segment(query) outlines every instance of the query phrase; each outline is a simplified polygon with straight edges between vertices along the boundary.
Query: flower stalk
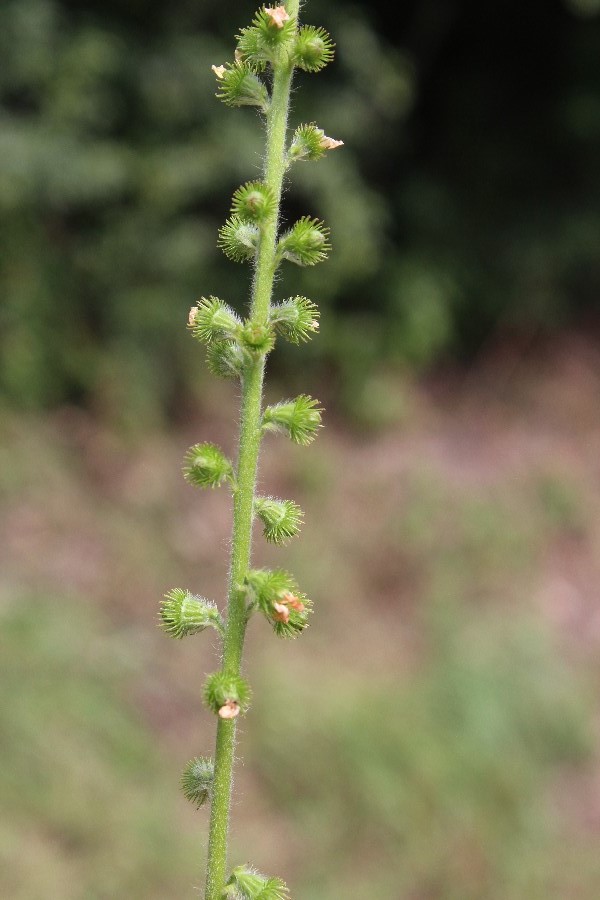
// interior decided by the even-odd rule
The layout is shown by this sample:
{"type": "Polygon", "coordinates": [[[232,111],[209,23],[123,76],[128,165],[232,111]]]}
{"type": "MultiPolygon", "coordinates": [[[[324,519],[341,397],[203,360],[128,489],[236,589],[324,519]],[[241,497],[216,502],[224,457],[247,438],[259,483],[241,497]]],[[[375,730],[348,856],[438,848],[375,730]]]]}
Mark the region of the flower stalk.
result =
{"type": "Polygon", "coordinates": [[[254,611],[262,613],[278,637],[294,638],[306,628],[312,604],[287,571],[251,570],[251,545],[254,520],[261,519],[266,540],[280,544],[298,534],[304,514],[294,501],[256,496],[257,470],[261,441],[266,431],[283,433],[301,446],[311,443],[321,425],[321,410],[316,400],[304,395],[263,408],[263,384],[266,360],[278,336],[297,344],[308,340],[318,329],[318,309],[310,299],[296,296],[273,304],[274,277],[279,266],[287,260],[298,265],[313,265],[327,257],[329,230],[319,221],[306,215],[281,235],[279,227],[283,178],[294,161],[316,159],[343,143],[327,137],[314,123],[298,127],[288,146],[288,118],[294,69],[317,73],[333,57],[333,44],[324,29],[298,25],[299,0],[288,0],[280,5],[259,10],[250,26],[239,33],[234,62],[212,67],[217,79],[218,97],[229,106],[255,106],[265,117],[266,144],[263,179],[243,184],[233,195],[231,215],[219,233],[219,245],[232,261],[254,263],[254,277],[248,319],[242,320],[227,303],[215,297],[203,298],[191,309],[188,323],[193,336],[207,347],[207,363],[214,374],[241,380],[240,426],[237,460],[235,467],[214,443],[195,444],[184,459],[184,476],[191,485],[212,488],[227,484],[233,493],[233,522],[227,608],[223,618],[213,603],[180,588],[167,594],[160,611],[165,631],[177,638],[197,633],[212,625],[222,639],[221,669],[208,677],[204,689],[204,702],[218,716],[214,758],[196,757],[187,765],[182,782],[185,795],[198,806],[211,800],[205,900],[223,900],[228,897],[275,899],[288,897],[287,888],[280,878],[262,876],[243,866],[228,873],[227,849],[237,718],[248,710],[251,693],[241,674],[243,647],[248,620],[254,611]]]}

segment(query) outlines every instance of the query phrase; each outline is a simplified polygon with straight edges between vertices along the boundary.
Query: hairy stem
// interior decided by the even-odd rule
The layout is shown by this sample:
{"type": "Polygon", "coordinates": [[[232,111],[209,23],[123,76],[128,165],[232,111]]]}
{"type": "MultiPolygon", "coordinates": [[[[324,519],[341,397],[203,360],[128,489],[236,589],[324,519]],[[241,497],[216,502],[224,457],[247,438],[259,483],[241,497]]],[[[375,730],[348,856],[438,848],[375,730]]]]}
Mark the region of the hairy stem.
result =
{"type": "MultiPolygon", "coordinates": [[[[247,619],[246,600],[238,588],[250,567],[253,507],[261,433],[262,387],[266,357],[260,356],[244,374],[242,394],[237,472],[237,488],[234,494],[233,527],[227,617],[222,664],[224,670],[237,676],[240,672],[247,619]]],[[[285,159],[287,123],[293,66],[286,58],[275,67],[271,105],[267,120],[267,141],[264,180],[277,199],[277,215],[263,228],[258,250],[251,305],[251,318],[265,322],[269,314],[276,263],[275,257],[280,200],[286,164],[285,159]]],[[[236,728],[235,719],[218,719],[207,865],[206,900],[221,900],[227,869],[227,844],[231,797],[236,728]]],[[[291,16],[297,16],[299,0],[290,0],[286,7],[291,16]]]]}

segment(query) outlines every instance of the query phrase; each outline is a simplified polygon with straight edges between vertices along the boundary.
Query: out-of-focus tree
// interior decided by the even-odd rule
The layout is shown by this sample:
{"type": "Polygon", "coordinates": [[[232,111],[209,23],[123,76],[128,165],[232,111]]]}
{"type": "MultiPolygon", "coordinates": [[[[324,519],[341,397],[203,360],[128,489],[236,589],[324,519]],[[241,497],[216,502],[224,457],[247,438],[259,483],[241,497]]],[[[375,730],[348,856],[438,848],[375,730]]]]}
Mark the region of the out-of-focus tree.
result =
{"type": "MultiPolygon", "coordinates": [[[[338,315],[337,324],[314,346],[312,360],[342,371],[351,358],[354,378],[362,378],[379,360],[422,368],[452,354],[471,354],[500,329],[528,333],[570,321],[593,309],[600,283],[600,210],[600,21],[596,0],[481,5],[465,0],[412,2],[390,15],[365,3],[328,4],[315,0],[309,14],[337,33],[338,57],[315,96],[309,80],[297,100],[293,118],[303,122],[305,108],[328,133],[345,140],[344,157],[302,170],[285,212],[290,218],[308,203],[318,179],[319,208],[310,211],[331,221],[337,251],[326,270],[302,273],[301,289],[338,315]]],[[[229,38],[216,5],[205,0],[82,2],[78,0],[7,0],[0,9],[0,388],[11,401],[31,408],[75,400],[125,420],[146,421],[169,410],[203,377],[179,324],[193,301],[217,285],[234,305],[244,297],[243,275],[216,250],[216,228],[226,212],[222,199],[259,163],[259,131],[253,112],[230,119],[212,96],[214,79],[210,64],[225,62],[229,38]],[[233,142],[242,152],[223,152],[233,142]]],[[[297,365],[292,352],[274,365],[297,365]]]]}

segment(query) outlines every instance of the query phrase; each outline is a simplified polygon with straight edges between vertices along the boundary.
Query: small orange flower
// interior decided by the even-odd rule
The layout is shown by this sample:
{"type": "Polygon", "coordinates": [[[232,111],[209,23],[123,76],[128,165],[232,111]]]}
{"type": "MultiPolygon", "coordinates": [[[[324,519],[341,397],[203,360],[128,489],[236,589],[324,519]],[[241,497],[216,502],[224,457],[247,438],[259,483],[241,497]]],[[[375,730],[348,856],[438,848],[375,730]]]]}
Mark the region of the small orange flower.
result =
{"type": "Polygon", "coordinates": [[[280,29],[283,28],[285,22],[291,18],[283,6],[278,6],[273,8],[265,8],[265,12],[271,21],[271,24],[280,29]]]}
{"type": "Polygon", "coordinates": [[[229,698],[218,711],[219,717],[223,719],[231,719],[235,718],[239,715],[240,709],[239,703],[229,698]]]}
{"type": "Polygon", "coordinates": [[[290,615],[288,607],[283,603],[278,603],[276,600],[273,605],[275,611],[273,615],[273,620],[287,624],[289,620],[290,615]]]}
{"type": "Polygon", "coordinates": [[[287,592],[283,597],[282,601],[287,607],[295,610],[299,612],[304,612],[305,606],[298,597],[297,597],[290,592],[287,592]]]}
{"type": "Polygon", "coordinates": [[[324,135],[320,142],[320,145],[323,149],[328,150],[336,149],[338,147],[343,146],[344,142],[333,139],[325,135],[324,135]]]}

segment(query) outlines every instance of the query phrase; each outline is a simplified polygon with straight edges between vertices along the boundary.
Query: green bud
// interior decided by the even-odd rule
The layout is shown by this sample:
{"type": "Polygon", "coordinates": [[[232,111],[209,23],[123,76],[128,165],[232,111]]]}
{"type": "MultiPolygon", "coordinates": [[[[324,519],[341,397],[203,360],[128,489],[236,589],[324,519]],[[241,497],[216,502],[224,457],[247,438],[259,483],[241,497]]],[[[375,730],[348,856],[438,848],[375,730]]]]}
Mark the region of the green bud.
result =
{"type": "Polygon", "coordinates": [[[203,598],[191,594],[188,590],[176,588],[168,592],[161,603],[160,612],[161,625],[170,636],[178,639],[201,632],[210,626],[221,632],[223,627],[222,619],[215,604],[203,598]]]}
{"type": "Polygon", "coordinates": [[[252,351],[262,353],[267,353],[272,350],[275,342],[275,337],[273,329],[270,323],[263,323],[252,320],[248,320],[244,325],[241,337],[245,346],[252,351]]]}
{"type": "Polygon", "coordinates": [[[256,497],[254,505],[255,513],[262,521],[264,528],[264,535],[267,541],[278,544],[283,544],[290,538],[298,534],[302,523],[303,515],[301,508],[294,502],[290,500],[281,500],[270,497],[256,497]]]}
{"type": "Polygon", "coordinates": [[[214,777],[214,764],[212,758],[208,757],[196,757],[189,761],[186,765],[181,777],[181,786],[184,796],[199,809],[211,796],[214,777]]]}
{"type": "Polygon", "coordinates": [[[243,221],[239,216],[232,216],[219,230],[219,236],[217,245],[230,260],[237,262],[242,262],[254,259],[260,236],[260,231],[255,224],[243,221]]]}
{"type": "Polygon", "coordinates": [[[318,72],[333,59],[335,46],[328,33],[322,27],[308,26],[303,26],[299,30],[296,40],[294,59],[295,65],[308,72],[318,72]]]}
{"type": "Polygon", "coordinates": [[[292,441],[301,445],[308,445],[313,441],[318,430],[321,426],[321,411],[316,400],[307,395],[300,395],[293,400],[285,401],[266,407],[263,416],[263,430],[286,432],[292,441]]]}
{"type": "Polygon", "coordinates": [[[269,107],[269,96],[267,88],[257,76],[251,67],[242,61],[237,61],[232,64],[228,63],[224,66],[212,66],[219,82],[219,90],[215,96],[229,106],[256,106],[266,113],[269,107]]]}
{"type": "Polygon", "coordinates": [[[308,625],[308,617],[312,610],[312,602],[300,591],[293,576],[283,570],[249,570],[244,582],[247,599],[250,607],[256,605],[272,626],[278,636],[286,638],[296,638],[308,625]]]}
{"type": "Polygon", "coordinates": [[[219,299],[212,296],[208,298],[203,297],[197,302],[197,306],[191,308],[188,322],[194,336],[203,343],[209,344],[213,341],[236,337],[240,329],[241,321],[234,311],[225,303],[219,299]]]}
{"type": "Polygon", "coordinates": [[[278,246],[278,254],[280,258],[284,258],[300,266],[309,266],[314,265],[326,258],[330,247],[328,242],[329,230],[323,223],[316,219],[306,216],[297,221],[295,225],[280,238],[278,246]]]}
{"type": "Polygon", "coordinates": [[[208,676],[204,688],[204,697],[207,707],[224,719],[231,719],[236,717],[240,712],[245,713],[249,707],[251,694],[249,686],[241,677],[224,672],[217,672],[208,676]]]}
{"type": "Polygon", "coordinates": [[[218,487],[227,479],[233,481],[233,468],[230,460],[226,458],[218,446],[210,443],[201,443],[193,446],[188,450],[185,456],[183,471],[185,480],[190,484],[201,487],[218,487]]]}
{"type": "Polygon", "coordinates": [[[276,203],[273,191],[260,181],[251,181],[239,188],[233,195],[232,208],[232,214],[236,216],[241,220],[263,224],[270,221],[274,218],[276,210],[276,203]]]}
{"type": "Polygon", "coordinates": [[[289,891],[284,881],[276,877],[266,877],[245,866],[238,866],[233,872],[225,888],[224,897],[239,900],[289,900],[289,891]]]}
{"type": "Polygon", "coordinates": [[[296,296],[271,307],[270,320],[275,327],[276,331],[289,341],[296,344],[307,341],[319,328],[319,311],[317,305],[303,296],[296,296]]]}

